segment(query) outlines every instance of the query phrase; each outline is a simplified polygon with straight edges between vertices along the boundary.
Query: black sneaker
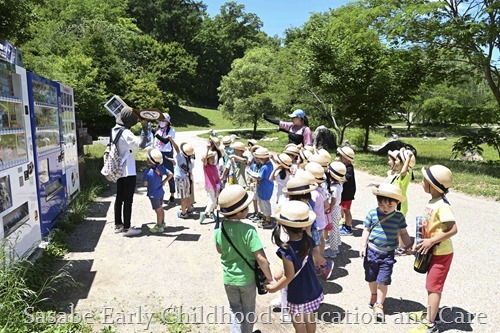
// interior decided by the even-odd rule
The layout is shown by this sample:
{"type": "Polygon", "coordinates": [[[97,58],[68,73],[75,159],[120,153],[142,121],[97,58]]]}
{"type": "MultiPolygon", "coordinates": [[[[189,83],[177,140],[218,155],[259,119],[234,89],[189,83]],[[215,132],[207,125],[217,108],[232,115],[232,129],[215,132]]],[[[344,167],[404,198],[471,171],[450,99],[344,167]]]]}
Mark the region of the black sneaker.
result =
{"type": "Polygon", "coordinates": [[[171,196],[168,202],[170,204],[174,204],[175,203],[175,199],[174,196],[171,196]]]}

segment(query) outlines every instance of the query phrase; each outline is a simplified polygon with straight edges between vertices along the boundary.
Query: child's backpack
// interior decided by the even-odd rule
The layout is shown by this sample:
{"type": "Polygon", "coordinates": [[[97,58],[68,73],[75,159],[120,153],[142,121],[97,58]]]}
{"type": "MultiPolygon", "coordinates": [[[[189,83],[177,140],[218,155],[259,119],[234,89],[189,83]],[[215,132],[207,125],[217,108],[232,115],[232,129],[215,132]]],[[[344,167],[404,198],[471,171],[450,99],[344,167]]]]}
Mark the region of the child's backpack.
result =
{"type": "MultiPolygon", "coordinates": [[[[101,174],[105,176],[108,181],[116,183],[119,178],[123,175],[123,163],[118,150],[117,143],[121,136],[125,128],[121,128],[116,135],[115,139],[108,144],[106,149],[103,155],[104,164],[101,170],[101,174]]],[[[112,135],[109,139],[111,140],[112,135]]]]}

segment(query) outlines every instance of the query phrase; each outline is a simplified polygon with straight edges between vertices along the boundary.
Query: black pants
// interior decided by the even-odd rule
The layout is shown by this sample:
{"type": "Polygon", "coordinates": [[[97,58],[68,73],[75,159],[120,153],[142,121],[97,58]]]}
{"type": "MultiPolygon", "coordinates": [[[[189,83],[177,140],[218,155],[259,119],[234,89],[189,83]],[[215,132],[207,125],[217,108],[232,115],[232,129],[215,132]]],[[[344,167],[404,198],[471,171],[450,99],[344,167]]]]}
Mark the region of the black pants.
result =
{"type": "MultiPolygon", "coordinates": [[[[166,157],[171,158],[173,158],[173,151],[169,151],[171,152],[162,152],[163,158],[164,156],[163,162],[163,166],[167,169],[172,172],[172,175],[174,172],[174,167],[172,161],[166,159],[166,157]]],[[[169,183],[169,187],[171,195],[172,197],[175,193],[175,186],[174,177],[172,176],[168,183],[169,183]]]]}
{"type": "Polygon", "coordinates": [[[115,219],[115,225],[119,225],[123,224],[124,228],[126,229],[130,228],[131,222],[132,206],[133,200],[133,196],[135,191],[136,183],[136,175],[132,176],[124,177],[118,179],[117,184],[117,191],[114,209],[115,219]],[[122,205],[123,207],[123,221],[122,218],[122,205]]]}

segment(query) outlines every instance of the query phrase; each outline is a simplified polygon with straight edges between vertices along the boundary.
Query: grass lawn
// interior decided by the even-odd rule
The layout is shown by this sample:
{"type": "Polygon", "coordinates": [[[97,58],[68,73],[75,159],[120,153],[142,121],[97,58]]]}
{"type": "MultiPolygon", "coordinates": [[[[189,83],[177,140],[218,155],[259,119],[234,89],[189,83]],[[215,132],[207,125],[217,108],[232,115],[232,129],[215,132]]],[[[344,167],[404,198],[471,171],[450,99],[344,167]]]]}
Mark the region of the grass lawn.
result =
{"type": "MultiPolygon", "coordinates": [[[[500,161],[496,152],[493,148],[484,146],[483,162],[466,162],[449,160],[453,157],[452,150],[453,144],[457,138],[449,138],[441,141],[434,138],[427,140],[419,138],[400,138],[400,140],[414,146],[417,150],[417,163],[415,167],[415,178],[414,182],[418,183],[422,181],[422,175],[420,171],[422,167],[437,164],[445,165],[452,170],[454,179],[452,188],[469,194],[490,197],[500,202],[500,161]]],[[[356,151],[355,168],[380,176],[385,176],[388,170],[387,157],[360,151],[356,151]]],[[[287,134],[276,130],[258,131],[259,144],[266,147],[272,151],[280,152],[287,143],[287,134]]],[[[348,129],[345,136],[352,144],[361,145],[363,134],[362,129],[348,129]]],[[[379,133],[370,134],[370,144],[380,144],[388,139],[379,133]]],[[[244,139],[249,137],[250,132],[241,132],[240,136],[245,143],[244,139]]],[[[220,132],[219,135],[226,135],[231,133],[220,132]]]]}

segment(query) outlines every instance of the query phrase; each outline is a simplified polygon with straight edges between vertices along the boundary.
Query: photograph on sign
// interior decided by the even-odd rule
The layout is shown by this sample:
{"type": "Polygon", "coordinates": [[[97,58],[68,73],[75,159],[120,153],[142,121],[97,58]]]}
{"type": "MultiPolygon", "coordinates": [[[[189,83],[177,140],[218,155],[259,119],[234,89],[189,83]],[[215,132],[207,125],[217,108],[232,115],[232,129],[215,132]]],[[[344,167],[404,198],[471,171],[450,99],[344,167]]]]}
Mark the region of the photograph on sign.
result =
{"type": "Polygon", "coordinates": [[[112,115],[116,117],[121,111],[123,108],[128,106],[119,96],[115,95],[109,100],[104,105],[104,106],[112,115]]]}
{"type": "Polygon", "coordinates": [[[10,176],[8,175],[1,178],[0,179],[0,213],[6,210],[11,207],[12,207],[12,196],[11,191],[10,176]]]}

